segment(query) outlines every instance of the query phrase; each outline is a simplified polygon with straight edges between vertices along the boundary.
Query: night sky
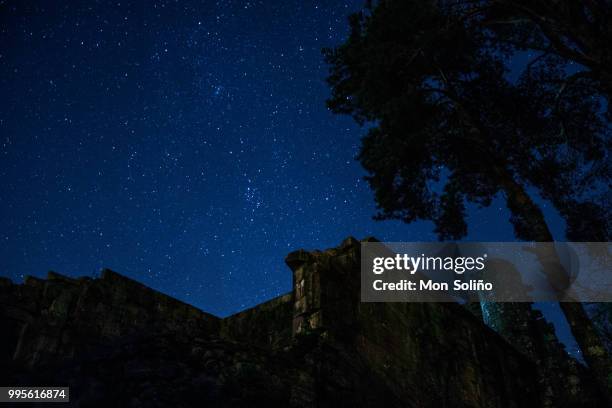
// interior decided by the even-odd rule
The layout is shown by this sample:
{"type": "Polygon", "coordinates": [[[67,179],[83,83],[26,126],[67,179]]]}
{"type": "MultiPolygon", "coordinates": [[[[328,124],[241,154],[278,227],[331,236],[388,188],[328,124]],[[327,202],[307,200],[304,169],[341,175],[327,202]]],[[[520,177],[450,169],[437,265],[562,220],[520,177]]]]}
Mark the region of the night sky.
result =
{"type": "MultiPolygon", "coordinates": [[[[0,274],[20,283],[25,275],[44,276],[49,269],[71,276],[97,276],[105,266],[219,316],[225,316],[291,290],[291,273],[284,263],[286,253],[300,248],[319,249],[336,246],[349,234],[359,238],[372,235],[384,241],[436,241],[431,223],[374,222],[374,197],[363,179],[364,173],[355,158],[363,131],[348,118],[330,114],[324,103],[329,94],[321,48],[340,44],[348,32],[347,15],[362,6],[362,1],[287,1],[55,2],[0,1],[0,274]]],[[[469,211],[470,240],[511,242],[514,238],[502,200],[497,200],[490,209],[469,211]]],[[[556,236],[562,236],[562,222],[547,209],[556,236]]]]}

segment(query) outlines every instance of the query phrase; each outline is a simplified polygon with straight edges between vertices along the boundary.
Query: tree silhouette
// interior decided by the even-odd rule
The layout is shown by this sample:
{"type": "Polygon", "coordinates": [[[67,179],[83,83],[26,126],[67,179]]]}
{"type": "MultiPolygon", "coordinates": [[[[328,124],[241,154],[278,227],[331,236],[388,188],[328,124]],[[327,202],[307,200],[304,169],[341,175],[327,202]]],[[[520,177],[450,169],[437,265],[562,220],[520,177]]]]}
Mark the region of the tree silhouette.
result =
{"type": "Polygon", "coordinates": [[[538,51],[543,55],[554,55],[565,61],[571,61],[581,66],[580,71],[567,77],[568,84],[577,79],[585,79],[591,82],[605,94],[609,100],[612,95],[612,51],[610,47],[612,40],[612,27],[609,22],[612,18],[612,2],[605,0],[485,0],[483,1],[465,1],[447,2],[446,6],[456,8],[465,18],[470,19],[491,29],[493,41],[513,49],[538,51]]]}
{"type": "MultiPolygon", "coordinates": [[[[611,31],[601,16],[608,16],[611,7],[592,2],[599,12],[576,11],[578,2],[506,1],[439,2],[400,0],[375,2],[350,18],[351,33],[343,45],[324,52],[331,71],[328,80],[333,93],[327,104],[333,112],[351,115],[359,124],[369,124],[358,158],[368,173],[367,180],[374,191],[380,219],[433,220],[439,239],[458,239],[466,235],[465,202],[487,207],[498,193],[504,196],[517,239],[541,242],[554,240],[540,208],[532,197],[535,191],[554,205],[566,221],[568,238],[576,240],[607,241],[610,235],[610,127],[606,115],[611,88],[607,48],[597,35],[611,31]],[[528,49],[531,53],[528,62],[519,67],[514,61],[528,49]],[[596,21],[591,28],[574,21],[579,18],[596,21]],[[563,5],[561,12],[547,3],[563,5]]],[[[612,364],[596,330],[579,303],[562,303],[562,308],[584,356],[602,388],[612,396],[612,364]]],[[[553,268],[548,277],[552,285],[562,289],[567,283],[563,274],[553,268]]],[[[550,254],[541,263],[550,263],[555,254],[550,254]]]]}

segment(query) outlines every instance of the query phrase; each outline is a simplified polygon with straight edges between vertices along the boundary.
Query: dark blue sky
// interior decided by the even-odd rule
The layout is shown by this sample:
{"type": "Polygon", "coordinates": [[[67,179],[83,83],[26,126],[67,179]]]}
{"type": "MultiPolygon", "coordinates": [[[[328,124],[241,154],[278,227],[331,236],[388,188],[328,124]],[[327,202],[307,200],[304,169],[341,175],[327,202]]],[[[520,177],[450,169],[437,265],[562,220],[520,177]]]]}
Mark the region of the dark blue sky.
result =
{"type": "MultiPolygon", "coordinates": [[[[375,211],[372,194],[362,179],[364,172],[354,159],[363,133],[349,118],[332,115],[324,105],[329,92],[320,48],[340,44],[347,32],[346,16],[359,8],[363,1],[247,1],[96,2],[0,1],[0,273],[20,282],[25,275],[44,276],[49,269],[72,276],[97,275],[102,267],[107,267],[222,317],[290,290],[291,273],[284,263],[285,254],[299,248],[313,249],[335,246],[346,236],[374,236],[387,241],[435,241],[430,223],[373,222],[371,218],[375,211]]],[[[505,208],[498,199],[489,210],[470,210],[470,240],[509,241],[514,239],[505,208]]],[[[557,235],[562,228],[560,222],[552,222],[557,235]]]]}

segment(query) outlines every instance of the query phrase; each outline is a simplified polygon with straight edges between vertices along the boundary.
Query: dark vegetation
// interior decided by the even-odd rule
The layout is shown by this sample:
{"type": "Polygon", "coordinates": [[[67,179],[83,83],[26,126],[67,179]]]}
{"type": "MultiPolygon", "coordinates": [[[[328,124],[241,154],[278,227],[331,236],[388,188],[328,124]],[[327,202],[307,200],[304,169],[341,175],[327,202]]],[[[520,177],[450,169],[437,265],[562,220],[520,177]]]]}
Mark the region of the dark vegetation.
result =
{"type": "MultiPolygon", "coordinates": [[[[535,193],[553,205],[566,222],[566,239],[576,241],[609,241],[612,221],[610,203],[610,98],[612,94],[612,2],[606,1],[553,0],[497,1],[427,1],[405,0],[369,2],[362,12],[352,15],[350,36],[342,46],[324,52],[330,67],[329,83],[333,91],[327,105],[336,113],[348,114],[369,128],[363,139],[359,159],[366,170],[379,210],[378,219],[400,219],[408,223],[420,219],[433,221],[440,239],[459,239],[467,235],[466,203],[487,207],[498,194],[505,199],[517,239],[541,242],[554,240],[535,193]]],[[[562,308],[586,361],[602,389],[612,396],[612,361],[597,329],[580,303],[562,303],[562,308]]],[[[567,284],[551,273],[548,277],[553,286],[567,284]]]]}

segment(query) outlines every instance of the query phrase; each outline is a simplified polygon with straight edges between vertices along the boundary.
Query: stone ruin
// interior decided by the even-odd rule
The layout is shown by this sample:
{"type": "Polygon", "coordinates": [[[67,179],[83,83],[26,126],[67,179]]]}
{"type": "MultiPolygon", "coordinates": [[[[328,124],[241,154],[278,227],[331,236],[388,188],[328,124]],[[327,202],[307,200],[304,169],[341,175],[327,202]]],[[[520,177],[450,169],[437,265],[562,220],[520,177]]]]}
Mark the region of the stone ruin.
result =
{"type": "Polygon", "coordinates": [[[478,306],[447,303],[360,303],[360,241],[349,237],[338,247],[321,252],[300,250],[289,254],[285,261],[293,273],[293,291],[224,319],[216,317],[109,270],[104,270],[100,278],[69,278],[50,271],[46,281],[29,276],[22,285],[0,277],[0,385],[70,385],[71,406],[86,407],[279,407],[449,407],[604,406],[586,369],[567,355],[556,339],[550,325],[528,306],[513,314],[513,325],[499,335],[483,323],[478,306]]]}

